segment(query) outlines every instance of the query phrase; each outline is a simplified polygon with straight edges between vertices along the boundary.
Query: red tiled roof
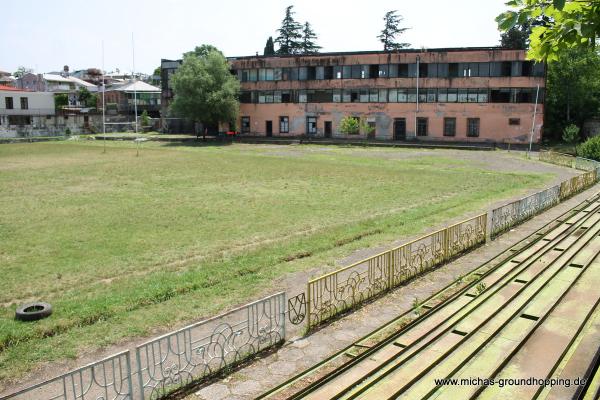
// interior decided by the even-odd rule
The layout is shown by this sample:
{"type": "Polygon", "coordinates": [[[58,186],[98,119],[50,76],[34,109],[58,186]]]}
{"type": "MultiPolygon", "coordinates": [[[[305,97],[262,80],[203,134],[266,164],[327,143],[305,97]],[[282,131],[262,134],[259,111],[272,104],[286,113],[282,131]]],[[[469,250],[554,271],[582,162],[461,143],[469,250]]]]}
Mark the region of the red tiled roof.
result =
{"type": "Polygon", "coordinates": [[[24,91],[24,92],[28,91],[28,90],[16,88],[14,87],[4,85],[0,85],[0,91],[24,91]]]}

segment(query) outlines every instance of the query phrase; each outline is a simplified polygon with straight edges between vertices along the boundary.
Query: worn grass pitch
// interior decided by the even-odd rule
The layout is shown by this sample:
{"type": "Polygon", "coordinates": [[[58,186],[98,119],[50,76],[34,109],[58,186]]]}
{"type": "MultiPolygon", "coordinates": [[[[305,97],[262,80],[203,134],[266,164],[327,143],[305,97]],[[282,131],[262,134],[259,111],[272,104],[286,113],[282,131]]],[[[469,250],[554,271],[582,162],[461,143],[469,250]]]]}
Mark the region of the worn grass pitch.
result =
{"type": "Polygon", "coordinates": [[[484,169],[440,150],[414,154],[414,150],[300,146],[262,146],[258,145],[190,146],[145,143],[139,158],[133,143],[110,142],[104,155],[101,142],[65,142],[5,145],[0,147],[0,387],[41,363],[67,358],[132,337],[148,335],[159,329],[208,316],[262,294],[275,292],[273,280],[288,273],[327,264],[355,249],[386,242],[403,235],[416,234],[455,217],[479,210],[491,201],[511,197],[525,188],[541,187],[552,175],[502,173],[484,169]],[[34,299],[52,302],[55,312],[49,319],[25,324],[12,319],[16,305],[34,299]]]}

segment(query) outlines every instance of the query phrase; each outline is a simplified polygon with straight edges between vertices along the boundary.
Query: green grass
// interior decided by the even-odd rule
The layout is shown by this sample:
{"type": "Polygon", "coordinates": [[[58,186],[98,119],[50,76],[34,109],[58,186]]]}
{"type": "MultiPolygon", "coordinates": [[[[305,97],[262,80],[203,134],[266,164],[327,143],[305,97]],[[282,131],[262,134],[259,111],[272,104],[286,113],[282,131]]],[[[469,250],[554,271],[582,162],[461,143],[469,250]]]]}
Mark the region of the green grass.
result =
{"type": "Polygon", "coordinates": [[[424,232],[452,218],[479,211],[493,200],[510,197],[526,188],[543,186],[552,175],[500,173],[486,170],[443,151],[422,151],[416,155],[413,150],[304,146],[190,146],[144,143],[138,158],[134,142],[107,142],[107,153],[102,153],[103,143],[85,141],[0,145],[0,270],[2,277],[0,298],[0,384],[19,377],[41,363],[68,358],[133,337],[154,334],[156,330],[208,316],[256,297],[274,292],[273,280],[292,272],[330,264],[355,249],[385,243],[399,237],[424,232]],[[13,320],[16,305],[33,299],[51,302],[55,310],[51,317],[31,324],[13,320]]]}

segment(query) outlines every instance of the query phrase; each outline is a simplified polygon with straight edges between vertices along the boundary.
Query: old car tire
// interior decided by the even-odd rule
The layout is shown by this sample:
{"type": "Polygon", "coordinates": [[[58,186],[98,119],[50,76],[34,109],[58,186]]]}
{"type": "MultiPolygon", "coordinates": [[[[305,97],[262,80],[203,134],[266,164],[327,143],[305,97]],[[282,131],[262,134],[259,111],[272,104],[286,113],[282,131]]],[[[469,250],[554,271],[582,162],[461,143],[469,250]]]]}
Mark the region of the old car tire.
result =
{"type": "Polygon", "coordinates": [[[15,318],[22,321],[32,321],[41,319],[49,316],[52,312],[52,308],[50,304],[42,302],[35,302],[26,304],[25,304],[17,308],[15,314],[15,318]]]}

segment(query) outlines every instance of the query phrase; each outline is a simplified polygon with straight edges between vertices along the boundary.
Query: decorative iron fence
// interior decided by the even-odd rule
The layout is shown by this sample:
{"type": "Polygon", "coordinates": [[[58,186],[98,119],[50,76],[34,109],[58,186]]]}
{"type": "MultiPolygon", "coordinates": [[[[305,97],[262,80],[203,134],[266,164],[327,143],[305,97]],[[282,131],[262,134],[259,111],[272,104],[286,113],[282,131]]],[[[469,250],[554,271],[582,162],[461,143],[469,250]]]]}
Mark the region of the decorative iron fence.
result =
{"type": "Polygon", "coordinates": [[[286,296],[284,291],[221,315],[192,325],[160,337],[136,347],[137,376],[141,392],[139,398],[144,399],[157,399],[174,390],[211,375],[226,368],[235,366],[250,356],[285,341],[285,316],[286,296]]]}
{"type": "Polygon", "coordinates": [[[44,399],[51,400],[59,399],[70,400],[96,399],[109,400],[132,400],[131,364],[129,351],[125,351],[77,369],[52,379],[7,396],[5,399],[26,400],[40,400],[44,399]]]}
{"type": "Polygon", "coordinates": [[[539,156],[539,160],[563,166],[565,166],[585,171],[596,171],[596,178],[600,180],[600,162],[589,159],[551,151],[540,151],[539,156]]]}
{"type": "Polygon", "coordinates": [[[547,151],[541,150],[539,153],[539,160],[542,161],[558,165],[574,168],[575,164],[575,159],[576,157],[566,154],[551,151],[547,151]]]}
{"type": "Polygon", "coordinates": [[[288,310],[287,308],[288,319],[292,324],[297,325],[303,322],[306,316],[306,296],[305,291],[301,293],[288,299],[288,310]]]}
{"type": "Polygon", "coordinates": [[[485,241],[487,220],[487,213],[475,217],[435,232],[330,273],[309,281],[307,288],[307,328],[310,329],[339,314],[362,303],[367,300],[420,274],[485,241]]]}
{"type": "Polygon", "coordinates": [[[597,179],[596,174],[596,169],[585,173],[581,175],[573,177],[567,180],[562,182],[560,186],[560,201],[564,200],[570,197],[588,187],[594,184],[597,179]]]}
{"type": "Polygon", "coordinates": [[[598,170],[600,167],[600,163],[594,160],[584,158],[580,157],[576,157],[575,160],[575,167],[573,167],[580,170],[589,171],[598,170]]]}
{"type": "Polygon", "coordinates": [[[557,204],[561,200],[560,193],[561,185],[557,185],[552,187],[515,201],[492,210],[491,233],[491,237],[494,238],[514,226],[532,217],[542,211],[557,204]]]}

